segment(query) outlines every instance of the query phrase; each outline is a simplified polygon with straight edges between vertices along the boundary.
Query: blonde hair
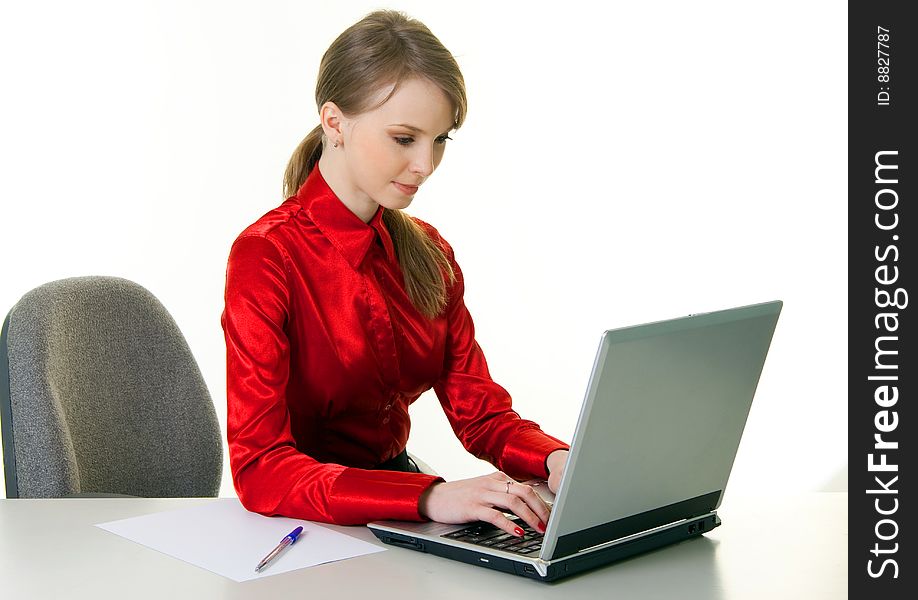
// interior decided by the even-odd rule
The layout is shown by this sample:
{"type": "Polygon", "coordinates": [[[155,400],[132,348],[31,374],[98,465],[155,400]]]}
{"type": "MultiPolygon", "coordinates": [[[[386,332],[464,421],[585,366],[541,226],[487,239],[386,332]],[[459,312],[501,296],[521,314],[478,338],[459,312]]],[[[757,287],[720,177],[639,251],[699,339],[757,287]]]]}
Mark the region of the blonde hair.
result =
{"type": "MultiPolygon", "coordinates": [[[[458,129],[465,119],[467,102],[463,76],[453,56],[424,24],[397,11],[381,10],[370,13],[339,35],[324,54],[320,64],[315,95],[317,107],[331,100],[347,115],[357,115],[382,105],[395,93],[401,82],[413,78],[424,78],[438,86],[450,100],[456,115],[454,128],[458,129]],[[388,85],[394,85],[392,91],[374,107],[370,105],[377,91],[388,85]]],[[[455,281],[455,275],[443,248],[432,239],[417,222],[400,210],[385,209],[383,220],[392,238],[409,298],[421,314],[431,319],[442,313],[448,302],[447,280],[450,285],[455,281]]],[[[295,194],[321,157],[325,141],[321,124],[310,132],[297,147],[288,163],[284,176],[284,196],[289,197],[295,194]]]]}

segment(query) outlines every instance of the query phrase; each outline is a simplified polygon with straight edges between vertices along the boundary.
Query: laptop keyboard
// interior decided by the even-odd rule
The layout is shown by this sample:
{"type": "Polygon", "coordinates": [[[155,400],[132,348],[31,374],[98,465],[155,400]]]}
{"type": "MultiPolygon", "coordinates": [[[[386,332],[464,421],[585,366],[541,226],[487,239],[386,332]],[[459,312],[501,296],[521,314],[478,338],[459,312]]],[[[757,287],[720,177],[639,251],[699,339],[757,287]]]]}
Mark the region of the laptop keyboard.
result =
{"type": "Polygon", "coordinates": [[[521,520],[513,520],[524,531],[524,535],[520,537],[510,534],[489,523],[480,522],[460,530],[445,534],[441,537],[447,538],[527,556],[537,555],[542,546],[543,535],[521,520]]]}

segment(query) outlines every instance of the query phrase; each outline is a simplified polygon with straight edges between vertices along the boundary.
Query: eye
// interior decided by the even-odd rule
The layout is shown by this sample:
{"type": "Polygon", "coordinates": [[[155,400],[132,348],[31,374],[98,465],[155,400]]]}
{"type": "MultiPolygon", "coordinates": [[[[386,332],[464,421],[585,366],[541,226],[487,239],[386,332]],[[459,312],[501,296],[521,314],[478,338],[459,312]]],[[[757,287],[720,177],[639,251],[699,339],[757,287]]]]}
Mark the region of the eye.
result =
{"type": "MultiPolygon", "coordinates": [[[[414,141],[414,138],[410,137],[405,137],[397,136],[392,138],[398,145],[407,146],[411,145],[414,141]]],[[[442,145],[448,140],[454,139],[445,134],[436,138],[435,139],[435,143],[442,145]]]]}

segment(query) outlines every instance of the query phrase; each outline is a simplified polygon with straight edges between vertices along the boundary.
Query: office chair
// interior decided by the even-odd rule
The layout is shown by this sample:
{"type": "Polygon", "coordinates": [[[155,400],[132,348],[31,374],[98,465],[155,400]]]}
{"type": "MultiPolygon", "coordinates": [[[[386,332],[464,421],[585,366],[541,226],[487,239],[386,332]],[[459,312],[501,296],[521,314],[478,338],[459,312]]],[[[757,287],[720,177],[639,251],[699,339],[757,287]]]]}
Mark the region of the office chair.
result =
{"type": "Polygon", "coordinates": [[[423,473],[425,474],[439,476],[436,470],[427,463],[412,453],[408,451],[408,459],[410,463],[414,463],[414,465],[417,469],[419,473],[423,473]]]}
{"type": "Polygon", "coordinates": [[[222,472],[222,439],[212,399],[186,341],[173,319],[154,295],[134,282],[114,277],[78,277],[46,283],[25,294],[10,310],[0,331],[0,419],[7,498],[27,498],[78,496],[213,497],[218,494],[222,472]]]}

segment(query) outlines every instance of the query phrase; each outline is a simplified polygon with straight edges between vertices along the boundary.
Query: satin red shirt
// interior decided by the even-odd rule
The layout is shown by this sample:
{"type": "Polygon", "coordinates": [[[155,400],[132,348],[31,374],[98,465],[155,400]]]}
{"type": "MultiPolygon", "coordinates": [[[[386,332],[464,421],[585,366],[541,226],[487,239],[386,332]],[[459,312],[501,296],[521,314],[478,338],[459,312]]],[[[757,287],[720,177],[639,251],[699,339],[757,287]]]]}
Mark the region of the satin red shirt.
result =
{"type": "Polygon", "coordinates": [[[432,226],[415,219],[445,250],[457,276],[446,311],[432,321],[418,313],[408,298],[391,238],[382,220],[383,207],[365,224],[336,197],[316,166],[297,194],[244,230],[232,245],[228,262],[222,323],[227,347],[227,430],[232,477],[240,500],[247,509],[260,513],[343,524],[361,524],[377,519],[419,520],[418,497],[438,478],[424,474],[370,470],[404,450],[410,429],[408,406],[432,386],[456,434],[467,450],[516,478],[546,477],[545,460],[550,451],[568,447],[513,411],[509,394],[491,379],[483,353],[475,341],[473,321],[463,302],[464,281],[450,246],[432,226]]]}

